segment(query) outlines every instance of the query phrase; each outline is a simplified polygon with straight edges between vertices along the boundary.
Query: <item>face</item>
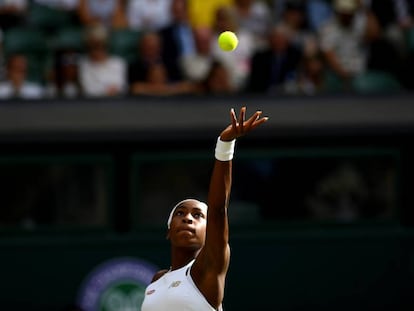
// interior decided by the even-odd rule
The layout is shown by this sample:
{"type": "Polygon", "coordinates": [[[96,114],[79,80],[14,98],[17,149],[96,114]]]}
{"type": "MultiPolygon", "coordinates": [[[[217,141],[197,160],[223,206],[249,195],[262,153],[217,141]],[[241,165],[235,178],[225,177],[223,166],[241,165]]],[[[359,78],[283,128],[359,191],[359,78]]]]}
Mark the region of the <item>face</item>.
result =
{"type": "Polygon", "coordinates": [[[171,221],[170,230],[169,228],[167,238],[170,239],[172,246],[183,247],[197,249],[201,249],[204,244],[206,231],[207,211],[204,205],[196,200],[187,200],[175,209],[171,221]]]}
{"type": "Polygon", "coordinates": [[[270,46],[274,52],[283,52],[287,50],[289,45],[289,41],[288,36],[283,30],[277,29],[275,29],[271,32],[269,40],[270,42],[270,46]]]}
{"type": "Polygon", "coordinates": [[[92,61],[102,61],[106,59],[107,57],[107,46],[105,41],[97,40],[90,40],[87,45],[88,47],[88,52],[90,57],[92,61]]]}
{"type": "Polygon", "coordinates": [[[285,11],[284,16],[285,21],[288,25],[294,29],[299,29],[302,25],[304,22],[304,14],[302,10],[298,9],[294,8],[296,9],[290,9],[285,11]]]}
{"type": "Polygon", "coordinates": [[[142,37],[139,47],[141,56],[144,59],[148,61],[153,61],[159,59],[161,56],[161,41],[159,36],[155,33],[148,33],[142,37]]]}
{"type": "Polygon", "coordinates": [[[8,65],[8,74],[9,80],[10,80],[15,84],[19,84],[23,82],[25,80],[27,71],[27,62],[26,58],[22,55],[16,55],[11,58],[10,59],[8,65]]]}
{"type": "Polygon", "coordinates": [[[187,11],[186,0],[173,0],[171,9],[172,13],[173,16],[176,21],[186,21],[187,17],[187,11]]]}
{"type": "Polygon", "coordinates": [[[199,28],[194,29],[194,38],[197,50],[199,54],[205,55],[209,55],[211,50],[212,36],[212,34],[210,28],[203,28],[199,27],[199,28]]]}

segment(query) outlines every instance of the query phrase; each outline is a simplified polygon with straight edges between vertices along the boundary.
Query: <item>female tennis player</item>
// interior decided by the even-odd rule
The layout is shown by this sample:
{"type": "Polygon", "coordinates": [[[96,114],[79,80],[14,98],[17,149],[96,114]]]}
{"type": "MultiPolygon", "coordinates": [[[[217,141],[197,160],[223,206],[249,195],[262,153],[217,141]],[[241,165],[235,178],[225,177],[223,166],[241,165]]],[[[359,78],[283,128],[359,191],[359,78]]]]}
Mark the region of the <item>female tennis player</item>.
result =
{"type": "Polygon", "coordinates": [[[246,108],[242,107],[238,119],[232,108],[230,112],[231,124],[223,130],[217,140],[215,151],[215,160],[206,204],[195,199],[187,199],[180,202],[172,209],[167,222],[168,230],[167,236],[171,245],[171,268],[157,272],[151,283],[146,289],[141,311],[205,311],[222,310],[226,275],[229,266],[230,254],[227,210],[231,187],[232,161],[236,139],[246,134],[260,125],[267,121],[268,117],[262,117],[262,111],[256,111],[249,119],[245,120],[246,108]]]}

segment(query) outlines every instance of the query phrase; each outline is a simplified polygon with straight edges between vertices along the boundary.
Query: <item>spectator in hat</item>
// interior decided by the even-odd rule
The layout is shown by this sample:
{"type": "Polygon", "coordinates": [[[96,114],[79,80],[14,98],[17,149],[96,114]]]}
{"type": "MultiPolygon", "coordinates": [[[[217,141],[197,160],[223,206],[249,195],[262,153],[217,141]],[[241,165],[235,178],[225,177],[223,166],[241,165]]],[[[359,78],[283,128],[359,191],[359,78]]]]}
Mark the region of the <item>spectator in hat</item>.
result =
{"type": "Polygon", "coordinates": [[[125,60],[117,56],[110,55],[108,49],[107,43],[108,39],[108,32],[103,25],[97,25],[86,28],[86,45],[87,49],[86,54],[80,61],[79,68],[79,78],[80,84],[85,96],[93,97],[112,96],[117,96],[125,94],[127,90],[127,70],[125,60]]]}
{"type": "Polygon", "coordinates": [[[351,79],[356,76],[365,72],[367,64],[367,49],[370,38],[376,36],[379,30],[377,21],[374,15],[368,11],[363,10],[360,6],[358,0],[335,0],[333,3],[335,14],[326,24],[322,26],[318,34],[321,48],[324,57],[333,75],[339,78],[344,84],[345,88],[351,79]]]}

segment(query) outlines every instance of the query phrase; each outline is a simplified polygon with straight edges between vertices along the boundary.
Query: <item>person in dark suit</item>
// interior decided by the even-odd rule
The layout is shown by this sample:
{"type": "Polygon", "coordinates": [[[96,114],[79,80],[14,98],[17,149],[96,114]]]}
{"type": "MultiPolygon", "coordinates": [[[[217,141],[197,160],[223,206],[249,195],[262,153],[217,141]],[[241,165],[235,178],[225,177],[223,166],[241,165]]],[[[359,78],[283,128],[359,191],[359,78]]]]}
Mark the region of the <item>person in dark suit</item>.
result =
{"type": "Polygon", "coordinates": [[[128,80],[130,87],[130,91],[133,92],[134,84],[137,82],[141,82],[145,81],[148,73],[148,69],[152,66],[156,64],[163,63],[162,58],[162,49],[161,38],[157,32],[145,32],[141,37],[138,42],[137,51],[138,57],[133,63],[129,64],[128,73],[128,80]]]}
{"type": "Polygon", "coordinates": [[[248,81],[247,88],[247,92],[258,93],[262,92],[267,93],[271,93],[279,90],[289,79],[293,79],[296,75],[296,71],[301,60],[302,52],[290,42],[289,29],[283,25],[276,25],[270,30],[268,38],[269,44],[267,49],[257,52],[253,55],[251,65],[251,70],[248,81]]]}
{"type": "Polygon", "coordinates": [[[188,21],[188,9],[186,0],[173,0],[171,6],[173,20],[171,24],[160,30],[160,34],[162,41],[163,48],[162,51],[162,57],[165,64],[170,75],[171,80],[176,81],[183,79],[183,73],[180,67],[180,63],[181,58],[195,53],[195,44],[192,29],[188,21]]]}

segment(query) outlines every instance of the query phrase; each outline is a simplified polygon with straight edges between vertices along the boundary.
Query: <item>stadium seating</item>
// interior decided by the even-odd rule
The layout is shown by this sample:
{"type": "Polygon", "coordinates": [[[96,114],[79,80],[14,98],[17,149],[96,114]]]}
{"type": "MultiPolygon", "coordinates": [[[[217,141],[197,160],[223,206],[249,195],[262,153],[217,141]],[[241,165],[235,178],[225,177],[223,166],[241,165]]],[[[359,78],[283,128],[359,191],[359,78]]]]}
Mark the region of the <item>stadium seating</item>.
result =
{"type": "Polygon", "coordinates": [[[62,28],[67,27],[72,25],[73,21],[73,16],[70,12],[63,10],[54,9],[43,5],[32,3],[30,9],[28,12],[28,21],[29,25],[37,29],[47,32],[54,32],[62,28]]]}
{"type": "Polygon", "coordinates": [[[53,49],[72,49],[78,51],[83,51],[85,47],[83,32],[83,28],[79,27],[65,27],[58,31],[53,40],[53,49]]]}
{"type": "Polygon", "coordinates": [[[352,86],[353,90],[357,93],[386,93],[399,91],[401,90],[401,86],[397,79],[391,75],[385,72],[375,71],[369,71],[363,74],[356,76],[352,82],[352,86]]]}
{"type": "Polygon", "coordinates": [[[140,33],[136,31],[127,29],[121,30],[114,30],[111,34],[109,42],[109,46],[110,52],[114,54],[124,58],[128,62],[132,62],[137,58],[138,54],[138,42],[140,37],[140,33]]]}

